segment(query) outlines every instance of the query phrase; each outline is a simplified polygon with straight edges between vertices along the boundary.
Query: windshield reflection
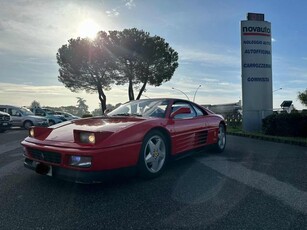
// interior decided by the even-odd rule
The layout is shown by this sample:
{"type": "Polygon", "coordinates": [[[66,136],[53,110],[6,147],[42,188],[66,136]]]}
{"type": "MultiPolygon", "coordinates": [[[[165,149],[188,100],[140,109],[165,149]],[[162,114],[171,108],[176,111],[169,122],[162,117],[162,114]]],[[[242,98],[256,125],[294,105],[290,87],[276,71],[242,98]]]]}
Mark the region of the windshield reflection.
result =
{"type": "Polygon", "coordinates": [[[166,111],[168,103],[168,100],[164,99],[142,99],[144,100],[140,100],[132,101],[122,105],[114,110],[112,112],[108,113],[108,116],[129,116],[150,117],[156,117],[165,118],[166,111]]]}

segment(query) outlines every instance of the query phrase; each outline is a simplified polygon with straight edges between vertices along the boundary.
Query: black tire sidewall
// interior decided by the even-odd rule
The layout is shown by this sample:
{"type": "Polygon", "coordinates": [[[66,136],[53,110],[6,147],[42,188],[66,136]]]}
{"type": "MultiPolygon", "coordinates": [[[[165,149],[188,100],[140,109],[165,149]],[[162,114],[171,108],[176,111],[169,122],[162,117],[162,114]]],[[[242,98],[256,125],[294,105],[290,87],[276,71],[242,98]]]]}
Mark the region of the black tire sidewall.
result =
{"type": "Polygon", "coordinates": [[[25,130],[26,128],[28,130],[32,125],[33,127],[33,123],[30,121],[25,121],[23,126],[25,130]],[[29,124],[29,126],[26,125],[29,124]]]}
{"type": "Polygon", "coordinates": [[[49,122],[49,126],[51,126],[55,124],[56,123],[52,120],[50,121],[49,122]]]}

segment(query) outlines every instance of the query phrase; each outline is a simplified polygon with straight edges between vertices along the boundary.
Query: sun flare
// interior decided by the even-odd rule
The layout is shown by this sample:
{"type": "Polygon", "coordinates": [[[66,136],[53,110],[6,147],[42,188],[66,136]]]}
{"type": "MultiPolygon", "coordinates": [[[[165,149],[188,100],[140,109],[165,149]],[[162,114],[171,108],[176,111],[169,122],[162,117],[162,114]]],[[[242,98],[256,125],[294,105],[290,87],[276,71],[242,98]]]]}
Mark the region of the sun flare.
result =
{"type": "Polygon", "coordinates": [[[97,34],[99,30],[99,27],[97,23],[90,19],[87,19],[80,24],[79,29],[79,36],[84,38],[85,37],[91,38],[91,39],[95,37],[97,34]]]}

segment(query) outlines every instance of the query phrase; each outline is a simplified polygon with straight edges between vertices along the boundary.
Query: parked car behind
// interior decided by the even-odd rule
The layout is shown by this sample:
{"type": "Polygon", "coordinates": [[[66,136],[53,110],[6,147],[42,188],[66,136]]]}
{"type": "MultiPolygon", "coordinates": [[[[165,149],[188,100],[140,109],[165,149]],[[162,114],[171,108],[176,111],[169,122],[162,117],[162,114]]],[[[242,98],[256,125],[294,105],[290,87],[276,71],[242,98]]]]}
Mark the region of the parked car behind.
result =
{"type": "Polygon", "coordinates": [[[48,111],[41,108],[30,108],[31,111],[37,116],[46,117],[48,119],[49,123],[50,126],[56,124],[60,123],[67,120],[65,118],[57,115],[52,111],[48,111]]]}
{"type": "Polygon", "coordinates": [[[11,125],[12,125],[11,122],[11,117],[8,113],[2,112],[0,110],[0,133],[4,132],[9,129],[10,129],[11,125]]]}
{"type": "Polygon", "coordinates": [[[80,117],[74,115],[66,112],[59,111],[55,111],[56,114],[61,115],[65,117],[65,119],[69,120],[80,119],[80,117]]]}
{"type": "Polygon", "coordinates": [[[12,126],[22,127],[23,128],[28,129],[32,126],[48,126],[48,119],[37,116],[34,115],[31,111],[24,107],[20,107],[9,105],[0,105],[0,111],[8,113],[11,117],[11,120],[12,126]]]}
{"type": "Polygon", "coordinates": [[[61,119],[62,121],[66,121],[69,119],[66,119],[64,115],[56,113],[55,111],[48,108],[40,108],[49,114],[50,115],[56,116],[56,117],[61,119]]]}

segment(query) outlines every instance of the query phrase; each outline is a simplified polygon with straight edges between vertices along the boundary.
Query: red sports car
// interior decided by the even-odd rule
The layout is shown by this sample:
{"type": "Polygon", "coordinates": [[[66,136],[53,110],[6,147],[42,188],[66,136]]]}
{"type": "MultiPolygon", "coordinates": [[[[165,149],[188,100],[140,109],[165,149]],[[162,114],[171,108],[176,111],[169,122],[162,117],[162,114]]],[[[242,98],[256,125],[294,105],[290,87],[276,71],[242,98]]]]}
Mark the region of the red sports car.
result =
{"type": "Polygon", "coordinates": [[[24,147],[25,167],[32,169],[39,173],[81,183],[91,183],[100,182],[113,173],[130,169],[136,169],[141,176],[147,178],[156,177],[162,173],[168,160],[211,144],[217,152],[222,152],[226,144],[226,125],[223,117],[189,101],[178,99],[146,99],[133,101],[126,103],[104,116],[69,121],[48,127],[32,127],[29,131],[29,136],[21,143],[24,147]]]}

